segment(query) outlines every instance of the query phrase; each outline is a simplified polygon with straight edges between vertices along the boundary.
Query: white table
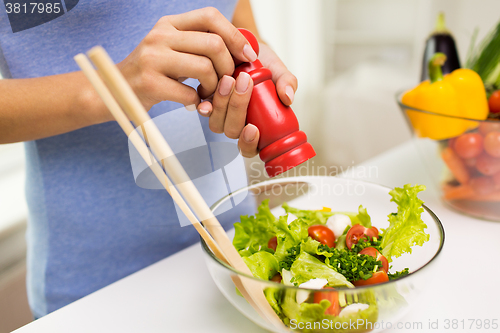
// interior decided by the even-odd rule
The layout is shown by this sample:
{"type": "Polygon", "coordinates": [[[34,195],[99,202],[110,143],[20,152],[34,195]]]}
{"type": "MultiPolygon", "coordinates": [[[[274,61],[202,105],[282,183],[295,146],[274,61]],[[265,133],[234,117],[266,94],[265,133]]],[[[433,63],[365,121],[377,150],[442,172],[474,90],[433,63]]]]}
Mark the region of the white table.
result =
{"type": "MultiPolygon", "coordinates": [[[[130,332],[265,332],[242,315],[229,304],[213,283],[204,262],[201,246],[197,244],[123,279],[17,330],[18,333],[115,332],[125,333],[130,332]]],[[[457,214],[439,203],[436,190],[429,186],[422,198],[444,223],[446,238],[439,266],[435,269],[436,279],[410,313],[399,321],[404,325],[422,324],[422,329],[394,329],[388,331],[399,332],[482,332],[483,330],[469,329],[470,319],[480,320],[495,319],[500,323],[500,289],[494,284],[500,282],[500,223],[482,221],[457,214]],[[445,330],[446,320],[458,319],[459,328],[445,330]],[[428,330],[428,324],[438,320],[439,330],[428,330]],[[465,329],[461,328],[461,319],[465,320],[465,329]]],[[[412,144],[406,143],[362,164],[363,169],[354,169],[353,176],[393,187],[407,183],[432,184],[412,144]]],[[[500,328],[494,330],[490,328],[483,332],[500,332],[500,328]]]]}

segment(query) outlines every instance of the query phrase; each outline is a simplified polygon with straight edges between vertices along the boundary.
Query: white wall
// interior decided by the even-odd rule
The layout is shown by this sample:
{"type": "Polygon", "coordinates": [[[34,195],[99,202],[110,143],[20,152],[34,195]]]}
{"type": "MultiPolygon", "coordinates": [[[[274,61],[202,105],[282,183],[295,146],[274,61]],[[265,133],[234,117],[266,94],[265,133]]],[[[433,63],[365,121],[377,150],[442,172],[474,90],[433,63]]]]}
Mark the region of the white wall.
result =
{"type": "Polygon", "coordinates": [[[445,12],[448,27],[454,34],[463,64],[471,37],[476,26],[480,29],[479,38],[483,37],[500,19],[500,0],[315,0],[309,1],[291,0],[251,0],[260,34],[275,50],[289,68],[299,78],[299,88],[293,108],[297,115],[302,129],[306,132],[318,155],[315,160],[316,164],[335,165],[350,165],[359,163],[410,138],[410,132],[395,102],[395,92],[410,87],[418,82],[425,40],[432,30],[439,10],[445,12]]]}

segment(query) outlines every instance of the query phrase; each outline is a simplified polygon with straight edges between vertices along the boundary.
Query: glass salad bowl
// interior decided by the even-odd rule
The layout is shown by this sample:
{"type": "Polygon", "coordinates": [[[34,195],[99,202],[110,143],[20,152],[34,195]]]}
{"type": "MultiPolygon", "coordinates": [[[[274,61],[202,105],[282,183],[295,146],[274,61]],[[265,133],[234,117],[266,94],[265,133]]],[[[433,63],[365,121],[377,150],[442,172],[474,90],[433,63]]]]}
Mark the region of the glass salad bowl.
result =
{"type": "Polygon", "coordinates": [[[413,141],[427,168],[428,172],[441,195],[442,201],[451,208],[461,213],[478,218],[495,221],[500,221],[500,119],[489,119],[481,121],[444,115],[417,109],[407,106],[400,101],[404,92],[397,94],[397,101],[408,122],[413,135],[413,141]]]}
{"type": "MultiPolygon", "coordinates": [[[[300,288],[293,285],[264,280],[238,272],[218,259],[202,240],[202,246],[209,271],[216,285],[229,302],[245,316],[258,325],[272,332],[290,331],[307,332],[378,332],[389,328],[404,315],[434,277],[432,272],[444,243],[444,232],[442,224],[431,210],[423,205],[422,219],[427,226],[425,232],[430,235],[429,240],[421,246],[413,246],[411,254],[406,253],[391,262],[389,272],[393,273],[408,268],[410,273],[398,279],[373,285],[350,288],[321,289],[321,287],[300,288]],[[259,284],[273,308],[277,309],[287,329],[277,328],[259,316],[239,293],[231,279],[235,277],[259,284]],[[338,303],[343,312],[328,317],[323,310],[317,311],[317,304],[323,299],[338,303]]],[[[389,226],[388,215],[398,210],[396,204],[390,201],[389,188],[367,182],[334,177],[317,177],[312,176],[274,179],[244,188],[223,198],[211,207],[216,216],[219,211],[226,211],[233,202],[240,202],[248,195],[258,205],[268,198],[270,211],[276,217],[285,215],[283,203],[299,209],[320,210],[327,206],[333,212],[357,212],[360,205],[367,209],[372,225],[380,230],[389,226]]],[[[231,240],[234,236],[234,229],[228,233],[231,240]]]]}

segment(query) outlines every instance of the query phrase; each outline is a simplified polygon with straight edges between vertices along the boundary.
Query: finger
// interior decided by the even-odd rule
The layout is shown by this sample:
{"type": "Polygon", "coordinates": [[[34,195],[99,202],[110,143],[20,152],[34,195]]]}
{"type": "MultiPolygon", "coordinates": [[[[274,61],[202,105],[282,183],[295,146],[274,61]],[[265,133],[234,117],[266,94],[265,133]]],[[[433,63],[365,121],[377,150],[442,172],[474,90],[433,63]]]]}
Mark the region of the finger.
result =
{"type": "Polygon", "coordinates": [[[251,124],[246,125],[241,134],[238,143],[240,150],[241,155],[244,157],[250,158],[258,154],[258,146],[259,138],[260,134],[257,127],[251,124]]]}
{"type": "Polygon", "coordinates": [[[226,116],[227,108],[231,94],[233,90],[235,82],[234,78],[227,76],[223,76],[219,83],[217,90],[214,94],[212,103],[213,109],[209,121],[209,127],[213,132],[218,133],[224,133],[224,124],[226,116]]]}
{"type": "Polygon", "coordinates": [[[229,100],[227,108],[227,112],[224,124],[224,133],[229,138],[236,139],[240,136],[241,132],[245,125],[248,105],[250,99],[253,86],[253,82],[249,74],[245,72],[241,72],[236,80],[235,87],[233,92],[229,100]]]}
{"type": "Polygon", "coordinates": [[[212,33],[205,33],[193,31],[179,31],[179,38],[174,38],[169,41],[169,46],[175,51],[194,54],[210,58],[217,73],[219,80],[224,75],[232,75],[234,68],[234,61],[224,41],[219,35],[212,33]]]}
{"type": "Polygon", "coordinates": [[[275,82],[278,95],[280,99],[284,104],[289,106],[293,103],[295,92],[297,88],[298,84],[296,77],[288,71],[278,77],[277,81],[275,82]]]}
{"type": "Polygon", "coordinates": [[[217,74],[210,59],[209,58],[192,54],[179,52],[171,52],[167,60],[162,62],[163,65],[158,69],[159,71],[167,76],[176,80],[183,77],[193,78],[199,80],[201,87],[197,89],[201,98],[205,98],[213,94],[217,86],[218,80],[217,74]]]}
{"type": "Polygon", "coordinates": [[[204,117],[208,117],[211,115],[212,111],[212,104],[209,102],[211,101],[202,101],[198,106],[198,111],[200,115],[204,117]]]}
{"type": "Polygon", "coordinates": [[[256,60],[257,56],[246,39],[231,22],[229,22],[216,8],[210,7],[200,9],[177,15],[168,16],[166,18],[176,29],[184,31],[197,31],[214,33],[221,36],[232,55],[242,61],[247,61],[252,62],[256,60]]]}
{"type": "Polygon", "coordinates": [[[141,96],[148,96],[152,100],[145,101],[143,101],[143,104],[151,104],[151,101],[156,102],[155,104],[161,101],[171,101],[181,103],[185,106],[193,105],[198,106],[200,102],[200,98],[196,90],[193,88],[177,81],[160,74],[157,74],[147,79],[148,84],[144,86],[145,92],[136,92],[141,96]]]}
{"type": "Polygon", "coordinates": [[[267,45],[263,44],[261,46],[260,59],[264,66],[268,68],[272,73],[272,79],[276,86],[277,92],[280,99],[285,105],[291,105],[294,99],[294,96],[298,86],[297,78],[290,72],[284,64],[274,52],[267,45]]]}

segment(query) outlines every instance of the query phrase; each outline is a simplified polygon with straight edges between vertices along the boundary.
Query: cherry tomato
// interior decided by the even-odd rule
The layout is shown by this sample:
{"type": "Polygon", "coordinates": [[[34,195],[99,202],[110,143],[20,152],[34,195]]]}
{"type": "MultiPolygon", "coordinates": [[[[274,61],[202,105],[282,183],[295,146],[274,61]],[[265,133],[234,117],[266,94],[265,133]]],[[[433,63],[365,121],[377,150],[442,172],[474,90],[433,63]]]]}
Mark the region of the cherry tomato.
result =
{"type": "Polygon", "coordinates": [[[448,147],[452,148],[453,149],[454,149],[454,145],[456,141],[457,137],[455,137],[448,140],[448,147]]]}
{"type": "Polygon", "coordinates": [[[366,280],[361,279],[353,282],[354,286],[361,286],[377,284],[389,281],[389,280],[388,276],[386,272],[382,270],[373,273],[373,276],[366,280]]]}
{"type": "Polygon", "coordinates": [[[328,300],[331,304],[331,306],[325,310],[325,314],[334,316],[338,316],[340,312],[340,306],[339,301],[338,292],[332,290],[335,288],[327,287],[323,288],[325,289],[329,289],[332,291],[316,292],[314,294],[313,302],[315,303],[319,303],[323,300],[328,300]]]}
{"type": "Polygon", "coordinates": [[[486,135],[491,132],[496,131],[500,131],[500,121],[488,121],[486,122],[481,122],[478,129],[481,134],[486,135]]]}
{"type": "Polygon", "coordinates": [[[485,195],[490,193],[494,191],[495,189],[495,185],[494,180],[490,177],[480,176],[471,179],[470,182],[471,187],[473,188],[474,192],[480,195],[485,195]]]}
{"type": "Polygon", "coordinates": [[[325,226],[321,225],[313,225],[308,228],[308,233],[310,237],[329,247],[335,247],[335,236],[332,230],[329,228],[325,226]]]}
{"type": "Polygon", "coordinates": [[[367,228],[366,232],[365,232],[367,236],[371,239],[374,238],[372,237],[378,238],[379,232],[377,228],[373,226],[371,228],[367,228]]]}
{"type": "Polygon", "coordinates": [[[359,254],[367,255],[371,256],[377,260],[381,261],[382,263],[382,270],[386,272],[387,274],[389,267],[388,260],[379,251],[373,247],[368,247],[359,252],[359,254]]]}
{"type": "Polygon", "coordinates": [[[464,159],[463,161],[465,165],[469,168],[475,168],[477,161],[477,159],[475,158],[470,158],[468,159],[464,159]]]}
{"type": "Polygon", "coordinates": [[[479,156],[483,150],[483,138],[481,134],[477,133],[469,133],[461,135],[457,138],[453,146],[456,152],[461,158],[466,159],[473,158],[479,156]]]}
{"type": "Polygon", "coordinates": [[[377,228],[375,227],[367,228],[359,224],[356,224],[350,228],[346,236],[346,246],[350,249],[351,249],[353,245],[358,243],[361,238],[367,238],[372,239],[373,237],[377,238],[379,233],[377,228]]]}
{"type": "Polygon", "coordinates": [[[500,157],[500,131],[494,131],[489,133],[485,136],[484,143],[484,148],[486,152],[490,155],[494,157],[500,157]]]}
{"type": "Polygon", "coordinates": [[[272,277],[270,281],[276,282],[277,283],[281,283],[282,279],[282,278],[281,274],[278,273],[272,277]]]}
{"type": "Polygon", "coordinates": [[[493,180],[495,184],[496,188],[500,188],[500,172],[498,173],[497,173],[493,176],[493,180]]]}
{"type": "Polygon", "coordinates": [[[476,169],[484,175],[489,176],[494,175],[499,172],[500,172],[500,158],[496,158],[489,155],[489,154],[484,153],[478,157],[477,160],[476,165],[476,169]]]}
{"type": "Polygon", "coordinates": [[[273,249],[275,251],[276,251],[277,245],[277,237],[275,236],[276,237],[272,237],[268,242],[268,248],[273,249]]]}
{"type": "Polygon", "coordinates": [[[500,90],[496,90],[498,91],[493,92],[488,100],[489,111],[492,113],[500,113],[500,90]]]}

